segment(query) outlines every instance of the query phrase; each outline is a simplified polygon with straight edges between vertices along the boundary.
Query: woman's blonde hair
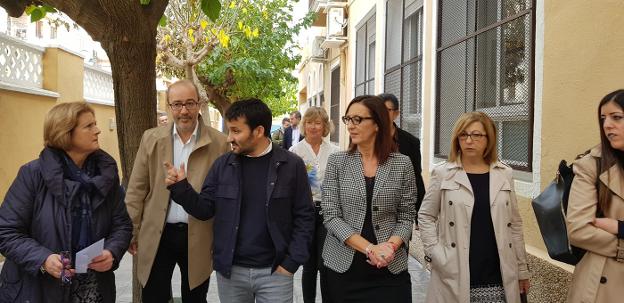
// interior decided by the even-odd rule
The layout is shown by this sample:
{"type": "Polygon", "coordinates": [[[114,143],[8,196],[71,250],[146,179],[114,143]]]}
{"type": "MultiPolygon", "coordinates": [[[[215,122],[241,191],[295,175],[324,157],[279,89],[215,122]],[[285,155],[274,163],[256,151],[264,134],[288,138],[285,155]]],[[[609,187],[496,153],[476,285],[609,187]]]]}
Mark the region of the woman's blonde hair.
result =
{"type": "Polygon", "coordinates": [[[459,142],[459,135],[465,131],[468,126],[474,122],[480,122],[484,127],[487,137],[487,145],[483,155],[484,160],[489,164],[495,163],[498,159],[496,142],[497,144],[497,136],[496,127],[492,119],[486,114],[482,112],[469,112],[461,115],[456,122],[453,131],[451,139],[451,148],[448,160],[450,162],[458,162],[461,155],[461,148],[459,142]]]}
{"type": "Polygon", "coordinates": [[[334,127],[332,122],[331,122],[327,113],[324,108],[318,107],[311,107],[306,110],[301,122],[302,127],[300,129],[301,134],[306,137],[305,130],[305,125],[307,121],[321,120],[323,126],[323,137],[325,137],[334,131],[334,127]]]}
{"type": "Polygon", "coordinates": [[[95,115],[94,109],[84,102],[69,102],[55,105],[46,115],[44,121],[44,146],[65,150],[69,150],[71,147],[71,131],[77,126],[79,116],[84,113],[91,113],[95,115]]]}

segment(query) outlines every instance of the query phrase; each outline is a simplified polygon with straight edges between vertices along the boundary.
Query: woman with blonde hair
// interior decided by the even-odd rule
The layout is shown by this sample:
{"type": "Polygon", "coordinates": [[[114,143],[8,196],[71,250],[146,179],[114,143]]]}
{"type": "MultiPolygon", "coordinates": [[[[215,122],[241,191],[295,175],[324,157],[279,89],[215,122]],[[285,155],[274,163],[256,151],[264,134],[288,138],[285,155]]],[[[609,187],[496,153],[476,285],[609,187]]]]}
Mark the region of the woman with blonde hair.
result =
{"type": "Polygon", "coordinates": [[[598,105],[598,119],[600,135],[600,144],[591,149],[589,153],[575,162],[573,166],[575,176],[570,191],[566,220],[570,243],[587,251],[575,268],[566,302],[621,302],[624,291],[621,287],[624,283],[624,185],[623,181],[624,174],[624,90],[617,90],[605,96],[598,105]]]}
{"type": "Polygon", "coordinates": [[[322,247],[327,231],[323,225],[323,220],[321,208],[321,185],[323,181],[328,158],[330,154],[339,151],[339,148],[325,139],[333,130],[333,126],[326,111],[322,108],[318,107],[311,107],[306,110],[301,122],[303,139],[289,149],[304,160],[308,174],[308,179],[311,189],[316,210],[315,236],[311,247],[310,258],[307,263],[303,265],[302,282],[303,302],[315,302],[316,294],[316,290],[317,272],[320,272],[320,287],[322,297],[326,295],[326,271],[322,259],[322,247]]]}
{"type": "Polygon", "coordinates": [[[120,185],[116,161],[99,148],[98,137],[100,131],[96,124],[94,110],[84,102],[59,103],[49,111],[44,120],[44,148],[37,159],[21,167],[15,180],[8,191],[0,208],[0,253],[6,257],[0,276],[0,303],[29,302],[33,303],[46,302],[115,302],[115,280],[113,272],[117,267],[129,245],[132,234],[132,225],[124,204],[124,192],[120,185]],[[87,261],[88,267],[85,272],[76,269],[76,253],[101,239],[105,240],[101,255],[87,261]]]}
{"type": "Polygon", "coordinates": [[[459,117],[452,133],[450,154],[447,162],[434,168],[429,186],[418,216],[421,237],[425,248],[426,259],[431,265],[431,277],[427,295],[427,302],[505,302],[509,303],[520,302],[520,293],[526,294],[529,288],[529,271],[527,266],[521,219],[513,187],[512,169],[497,159],[497,132],[493,121],[483,112],[469,112],[459,117]]]}

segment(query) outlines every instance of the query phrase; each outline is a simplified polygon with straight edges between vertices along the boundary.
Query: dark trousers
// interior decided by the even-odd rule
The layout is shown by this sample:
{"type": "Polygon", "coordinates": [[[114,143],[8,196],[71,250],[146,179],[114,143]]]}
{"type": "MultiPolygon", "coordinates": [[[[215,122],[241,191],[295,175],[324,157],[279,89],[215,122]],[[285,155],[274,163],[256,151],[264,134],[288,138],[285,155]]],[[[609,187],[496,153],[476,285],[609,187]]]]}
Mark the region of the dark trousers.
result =
{"type": "Polygon", "coordinates": [[[317,201],[316,211],[315,234],[310,251],[310,259],[303,265],[302,280],[302,285],[303,299],[304,303],[315,303],[316,291],[317,271],[320,275],[320,285],[322,302],[329,302],[325,297],[327,287],[326,270],[325,266],[323,264],[322,251],[327,231],[323,224],[323,219],[320,206],[317,201]]]}
{"type": "Polygon", "coordinates": [[[188,276],[188,231],[187,224],[179,223],[175,224],[166,224],[162,234],[161,239],[155,259],[152,266],[149,278],[142,292],[143,302],[156,303],[167,303],[171,298],[171,280],[176,263],[179,267],[181,272],[181,286],[182,302],[187,303],[206,303],[207,294],[209,283],[209,279],[199,286],[191,290],[189,289],[188,276]]]}

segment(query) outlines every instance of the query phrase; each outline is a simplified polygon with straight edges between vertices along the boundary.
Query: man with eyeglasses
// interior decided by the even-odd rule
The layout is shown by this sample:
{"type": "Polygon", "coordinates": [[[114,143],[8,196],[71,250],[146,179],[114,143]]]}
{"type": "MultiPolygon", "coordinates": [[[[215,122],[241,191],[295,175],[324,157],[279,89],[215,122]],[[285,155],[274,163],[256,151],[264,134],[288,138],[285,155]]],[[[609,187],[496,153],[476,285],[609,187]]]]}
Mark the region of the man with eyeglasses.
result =
{"type": "Polygon", "coordinates": [[[213,222],[199,220],[188,214],[176,201],[172,200],[164,182],[166,171],[162,164],[166,162],[173,163],[179,167],[183,162],[187,168],[188,181],[198,192],[215,159],[231,149],[224,134],[204,124],[199,113],[201,104],[196,86],[189,80],[182,80],[169,85],[166,98],[174,122],[164,127],[158,127],[145,131],[135,160],[126,195],[126,205],[133,223],[133,238],[130,245],[129,252],[138,258],[137,274],[139,282],[143,286],[142,297],[144,302],[169,302],[171,295],[171,279],[176,263],[180,269],[182,302],[206,302],[209,280],[212,270],[213,222]]]}
{"type": "MultiPolygon", "coordinates": [[[[420,140],[408,132],[398,127],[394,121],[399,117],[400,113],[398,98],[392,94],[381,94],[377,96],[384,100],[384,104],[389,112],[389,116],[391,121],[391,133],[398,146],[400,153],[409,157],[412,163],[416,179],[417,194],[416,207],[416,213],[418,213],[425,194],[425,188],[422,176],[420,145],[420,140]]],[[[416,226],[418,225],[417,216],[414,221],[416,226]]]]}

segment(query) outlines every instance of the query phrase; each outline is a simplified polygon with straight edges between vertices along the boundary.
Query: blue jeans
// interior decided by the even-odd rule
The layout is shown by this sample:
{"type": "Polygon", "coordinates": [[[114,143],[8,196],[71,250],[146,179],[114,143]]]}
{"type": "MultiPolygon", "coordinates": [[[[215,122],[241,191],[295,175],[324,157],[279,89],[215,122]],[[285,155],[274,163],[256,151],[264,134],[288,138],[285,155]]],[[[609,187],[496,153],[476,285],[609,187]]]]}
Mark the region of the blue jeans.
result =
{"type": "Polygon", "coordinates": [[[287,276],[277,273],[271,273],[271,268],[249,268],[237,266],[232,266],[231,275],[229,279],[217,272],[218,291],[220,302],[225,303],[293,303],[293,276],[287,276]]]}

